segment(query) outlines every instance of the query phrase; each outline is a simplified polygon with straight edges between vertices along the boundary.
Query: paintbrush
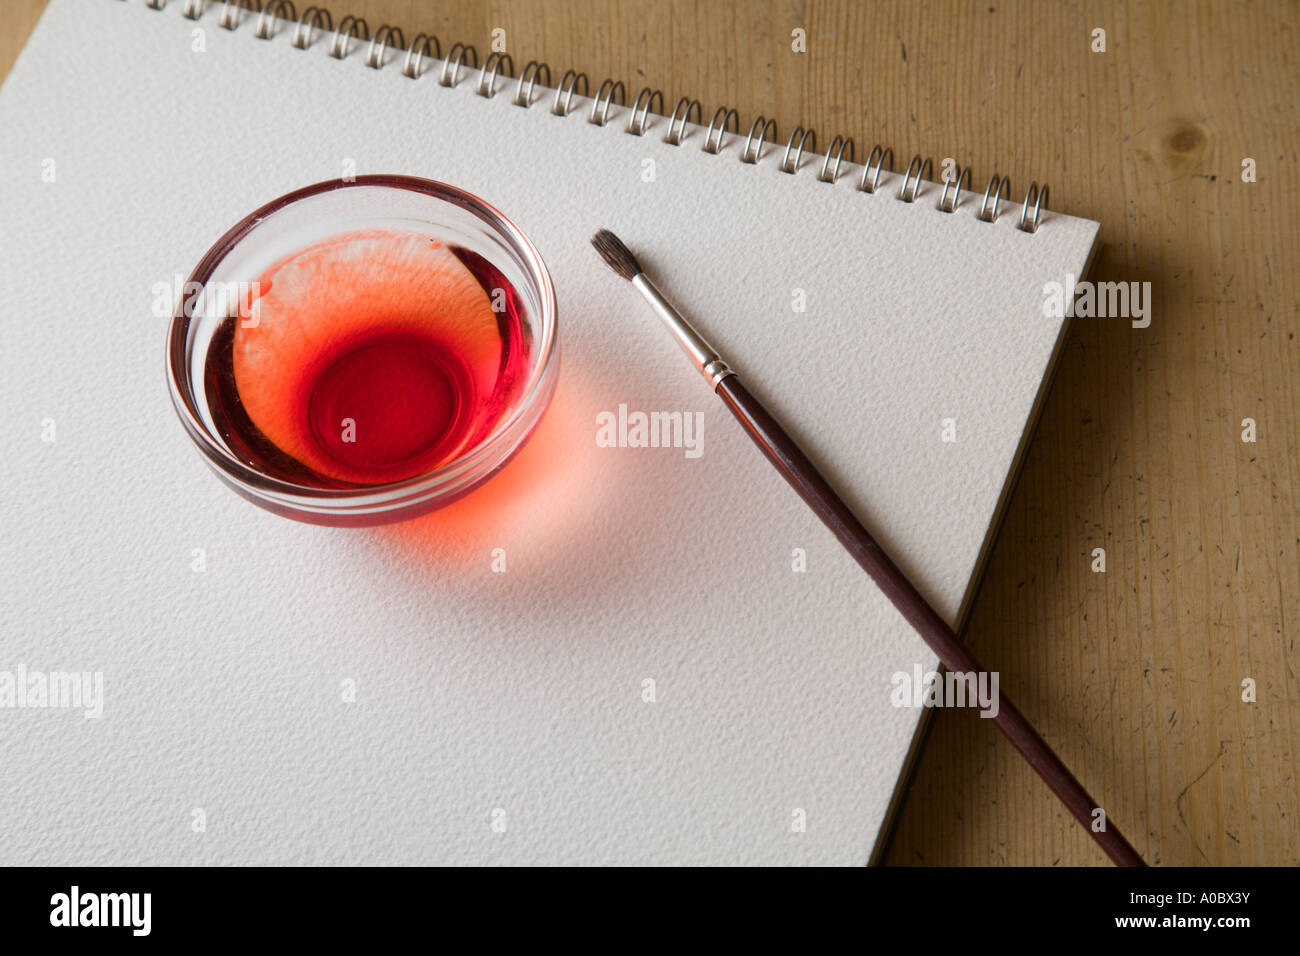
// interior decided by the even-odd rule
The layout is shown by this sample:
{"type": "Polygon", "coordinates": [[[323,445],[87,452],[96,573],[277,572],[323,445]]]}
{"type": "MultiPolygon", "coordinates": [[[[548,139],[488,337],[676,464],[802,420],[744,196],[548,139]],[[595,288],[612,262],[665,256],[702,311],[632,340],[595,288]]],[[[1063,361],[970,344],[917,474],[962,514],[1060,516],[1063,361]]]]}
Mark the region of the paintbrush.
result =
{"type": "MultiPolygon", "coordinates": [[[[660,292],[622,241],[610,231],[601,229],[591,241],[608,266],[637,289],[764,454],[903,615],[951,673],[972,677],[985,672],[982,665],[879,545],[840,496],[770,412],[745,387],[738,376],[660,292]]],[[[1105,817],[1094,817],[1099,806],[1037,732],[992,681],[998,697],[993,721],[1116,865],[1145,866],[1139,854],[1105,817]],[[1101,820],[1101,829],[1094,828],[1094,820],[1101,820]]]]}

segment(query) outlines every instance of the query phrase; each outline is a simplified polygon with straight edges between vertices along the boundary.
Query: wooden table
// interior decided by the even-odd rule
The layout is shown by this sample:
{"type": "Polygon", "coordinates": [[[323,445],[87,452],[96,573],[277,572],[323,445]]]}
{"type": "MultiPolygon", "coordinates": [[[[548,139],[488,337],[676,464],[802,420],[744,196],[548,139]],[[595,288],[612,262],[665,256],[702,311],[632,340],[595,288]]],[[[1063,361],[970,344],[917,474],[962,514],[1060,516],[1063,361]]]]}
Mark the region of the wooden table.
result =
{"type": "MultiPolygon", "coordinates": [[[[334,0],[333,13],[349,13],[487,49],[498,27],[517,66],[531,59],[662,90],[669,107],[683,94],[739,110],[745,128],[759,112],[776,118],[783,137],[799,123],[816,129],[821,147],[836,133],[891,146],[904,161],[914,153],[971,164],[980,187],[994,171],[1010,175],[1018,200],[1032,178],[1051,183],[1051,206],[1102,221],[1104,246],[1093,279],[1150,282],[1155,305],[1149,329],[1118,319],[1076,319],[1058,375],[965,633],[988,666],[1002,672],[1004,686],[1152,864],[1300,864],[1300,665],[1295,642],[1300,626],[1300,243],[1300,5],[1284,2],[1192,4],[1024,3],[691,2],[633,3],[605,0],[421,3],[410,0],[334,0]],[[1092,571],[1094,548],[1105,548],[1106,572],[1092,571]],[[805,30],[806,53],[792,51],[793,30],[805,30]],[[1256,442],[1241,440],[1245,418],[1255,421],[1256,442]],[[1255,680],[1255,702],[1242,701],[1245,678],[1255,680]],[[1253,159],[1256,182],[1242,182],[1245,159],[1253,159]],[[1093,52],[1095,29],[1105,30],[1105,52],[1093,52]]],[[[1105,859],[988,722],[958,711],[938,712],[886,859],[897,864],[1096,864],[1105,859]]],[[[7,73],[44,0],[5,0],[0,70],[7,73]]]]}

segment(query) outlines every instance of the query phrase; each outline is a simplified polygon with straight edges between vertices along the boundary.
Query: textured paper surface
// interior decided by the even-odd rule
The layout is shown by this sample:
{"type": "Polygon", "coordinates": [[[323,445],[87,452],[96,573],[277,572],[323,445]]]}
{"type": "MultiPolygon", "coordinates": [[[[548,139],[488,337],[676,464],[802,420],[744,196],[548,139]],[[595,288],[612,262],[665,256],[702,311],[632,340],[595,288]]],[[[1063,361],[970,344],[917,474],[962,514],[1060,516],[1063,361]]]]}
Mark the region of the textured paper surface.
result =
{"type": "Polygon", "coordinates": [[[474,93],[476,72],[454,89],[363,64],[364,47],[339,62],[315,47],[219,29],[215,10],[197,23],[132,2],[54,0],[0,94],[0,287],[6,307],[3,354],[4,516],[0,668],[104,672],[104,716],[50,709],[0,710],[0,863],[865,863],[920,715],[889,704],[890,674],[935,659],[752,446],[629,288],[602,267],[587,241],[598,226],[614,228],[801,440],[930,599],[951,620],[961,606],[1061,325],[1040,315],[1044,282],[1082,271],[1097,224],[1053,213],[1036,236],[1014,229],[1014,212],[983,224],[972,194],[952,216],[936,210],[933,184],[913,206],[895,200],[897,175],[874,195],[816,181],[820,158],[785,176],[771,147],[756,167],[738,162],[742,138],[706,155],[698,128],[678,149],[664,143],[662,118],[641,139],[624,133],[625,109],[604,126],[510,103],[514,83],[490,101],[474,93]],[[455,506],[407,525],[363,531],[312,528],[275,517],[235,497],[208,472],[172,413],[162,371],[165,321],[150,314],[154,283],[185,275],[221,232],[258,205],[297,187],[346,173],[403,173],[448,181],[484,196],[534,239],[557,284],[564,371],[554,404],[528,448],[490,484],[455,506]],[[680,450],[596,448],[595,416],[623,404],[634,410],[703,411],[703,457],[689,461],[680,450]],[[955,418],[958,442],[941,442],[941,419],[955,418]],[[505,548],[508,572],[491,573],[492,549],[505,548]],[[794,548],[806,550],[807,572],[792,571],[794,548]],[[807,832],[791,832],[794,811],[806,812],[807,832]],[[192,571],[193,549],[204,549],[206,572],[192,571]]]}

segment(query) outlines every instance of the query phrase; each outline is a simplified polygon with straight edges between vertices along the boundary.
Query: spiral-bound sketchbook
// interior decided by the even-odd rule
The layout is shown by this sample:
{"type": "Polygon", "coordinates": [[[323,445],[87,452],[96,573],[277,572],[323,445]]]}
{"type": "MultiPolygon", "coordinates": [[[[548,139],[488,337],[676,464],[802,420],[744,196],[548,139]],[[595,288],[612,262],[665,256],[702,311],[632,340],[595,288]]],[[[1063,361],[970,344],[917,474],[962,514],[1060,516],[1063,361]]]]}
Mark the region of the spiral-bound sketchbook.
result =
{"type": "Polygon", "coordinates": [[[826,157],[824,139],[803,144],[705,109],[633,111],[636,94],[571,76],[557,103],[563,63],[520,85],[528,42],[486,70],[462,49],[349,39],[310,22],[283,21],[172,0],[156,11],[141,0],[53,0],[0,92],[0,289],[3,293],[4,515],[0,672],[100,674],[98,707],[16,706],[11,694],[0,744],[0,861],[7,863],[866,863],[878,842],[925,710],[894,705],[895,674],[936,669],[935,657],[758,452],[630,289],[603,266],[587,241],[596,228],[612,227],[791,430],[942,615],[960,621],[1063,337],[1065,320],[1045,314],[1045,286],[1085,272],[1099,226],[1049,208],[1023,209],[1026,182],[986,203],[984,181],[949,193],[877,154],[862,189],[867,148],[826,157]],[[449,182],[486,198],[534,240],[557,287],[562,373],[553,405],[523,452],[484,488],[427,518],[373,530],[319,529],[268,514],[232,494],[205,467],[168,402],[163,356],[173,288],[228,227],[268,200],[313,182],[364,173],[399,173],[449,182]],[[700,422],[689,446],[597,442],[601,419],[677,411],[700,422]]]}

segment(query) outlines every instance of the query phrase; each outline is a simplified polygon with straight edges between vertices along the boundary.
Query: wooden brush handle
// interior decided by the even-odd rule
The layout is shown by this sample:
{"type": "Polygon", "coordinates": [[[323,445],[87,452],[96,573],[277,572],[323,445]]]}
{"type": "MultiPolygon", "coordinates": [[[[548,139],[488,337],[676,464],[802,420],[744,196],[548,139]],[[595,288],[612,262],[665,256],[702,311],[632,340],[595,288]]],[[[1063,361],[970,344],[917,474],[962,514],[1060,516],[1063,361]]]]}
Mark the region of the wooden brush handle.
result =
{"type": "MultiPolygon", "coordinates": [[[[803,451],[778,422],[733,373],[720,381],[715,389],[757,445],[915,629],[950,672],[984,672],[983,666],[887,555],[803,451]]],[[[1143,860],[1107,818],[1103,831],[1092,830],[1094,808],[1099,806],[1014,705],[999,689],[999,707],[993,721],[1115,863],[1124,866],[1145,866],[1143,860]]]]}

